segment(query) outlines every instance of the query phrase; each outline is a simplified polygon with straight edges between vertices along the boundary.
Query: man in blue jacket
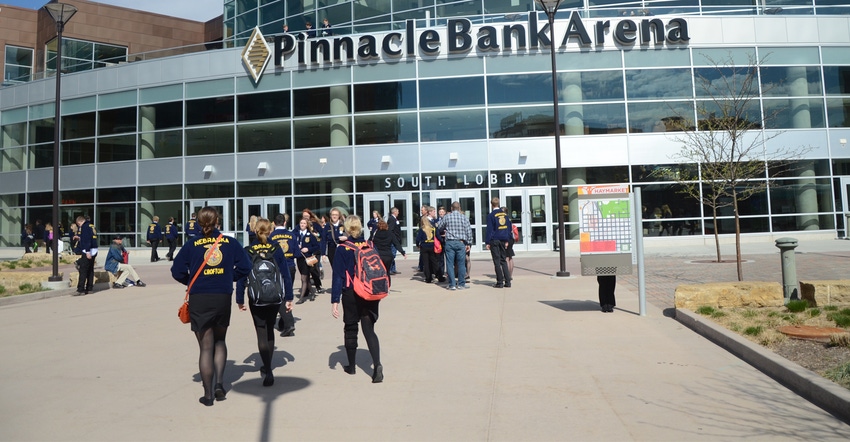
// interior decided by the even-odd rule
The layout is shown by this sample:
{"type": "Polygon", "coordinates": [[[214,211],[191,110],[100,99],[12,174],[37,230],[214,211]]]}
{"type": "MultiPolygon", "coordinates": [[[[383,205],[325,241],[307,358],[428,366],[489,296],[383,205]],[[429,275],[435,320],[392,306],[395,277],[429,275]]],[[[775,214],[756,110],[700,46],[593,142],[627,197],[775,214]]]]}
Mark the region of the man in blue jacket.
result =
{"type": "Polygon", "coordinates": [[[493,209],[487,218],[487,236],[486,240],[487,248],[491,252],[491,256],[494,264],[497,281],[493,288],[511,287],[511,279],[506,259],[507,255],[507,249],[512,231],[512,225],[510,220],[506,213],[500,208],[500,201],[498,197],[491,198],[491,205],[493,209]]]}
{"type": "Polygon", "coordinates": [[[173,217],[170,217],[168,223],[165,227],[165,233],[164,235],[169,247],[169,251],[166,256],[169,261],[173,261],[173,257],[177,244],[179,233],[179,229],[173,217]]]}
{"type": "Polygon", "coordinates": [[[129,279],[137,287],[146,287],[145,283],[141,281],[137,273],[133,267],[125,262],[125,256],[126,250],[123,245],[123,235],[118,235],[113,240],[113,242],[109,249],[104,266],[104,269],[117,277],[116,281],[113,284],[113,288],[122,289],[129,285],[125,282],[129,279]]]}
{"type": "Polygon", "coordinates": [[[159,221],[159,216],[154,216],[151,223],[148,228],[147,233],[146,239],[147,243],[151,245],[151,262],[156,262],[160,260],[160,258],[157,252],[157,248],[163,237],[161,228],[158,223],[159,221]]]}
{"type": "Polygon", "coordinates": [[[94,261],[98,251],[98,244],[97,233],[94,225],[86,220],[85,216],[78,216],[75,221],[78,226],[78,232],[79,240],[75,252],[81,255],[79,261],[79,275],[77,287],[76,296],[89,294],[93,289],[94,277],[94,261]]]}

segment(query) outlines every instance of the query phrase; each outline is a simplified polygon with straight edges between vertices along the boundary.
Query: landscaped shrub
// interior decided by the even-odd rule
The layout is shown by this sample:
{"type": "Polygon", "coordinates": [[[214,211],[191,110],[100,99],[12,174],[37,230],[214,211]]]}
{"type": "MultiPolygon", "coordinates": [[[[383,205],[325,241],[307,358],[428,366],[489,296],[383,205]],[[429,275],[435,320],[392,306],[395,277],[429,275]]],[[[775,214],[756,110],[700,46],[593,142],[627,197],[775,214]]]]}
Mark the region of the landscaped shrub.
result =
{"type": "Polygon", "coordinates": [[[795,313],[805,311],[808,307],[808,301],[804,300],[790,300],[786,306],[789,311],[795,313]]]}
{"type": "Polygon", "coordinates": [[[821,314],[821,310],[817,308],[813,308],[808,311],[810,317],[815,317],[820,315],[821,314]]]}
{"type": "Polygon", "coordinates": [[[19,288],[20,293],[24,294],[29,293],[35,293],[33,292],[41,291],[41,284],[39,283],[33,284],[29,283],[26,283],[19,285],[18,290],[19,288]]]}
{"type": "Polygon", "coordinates": [[[0,285],[0,295],[1,295],[5,294],[6,290],[5,286],[0,285]]]}
{"type": "Polygon", "coordinates": [[[762,326],[750,326],[745,329],[744,332],[745,335],[756,336],[760,335],[764,330],[762,326]]]}
{"type": "Polygon", "coordinates": [[[825,377],[840,385],[850,389],[850,362],[843,365],[833,369],[829,370],[825,373],[825,377]]]}
{"type": "Polygon", "coordinates": [[[718,310],[717,310],[710,314],[710,316],[713,318],[721,318],[726,316],[727,315],[725,312],[718,310]]]}
{"type": "Polygon", "coordinates": [[[702,306],[698,308],[697,308],[696,312],[699,314],[707,316],[711,315],[715,312],[715,308],[714,308],[710,306],[702,306]]]}

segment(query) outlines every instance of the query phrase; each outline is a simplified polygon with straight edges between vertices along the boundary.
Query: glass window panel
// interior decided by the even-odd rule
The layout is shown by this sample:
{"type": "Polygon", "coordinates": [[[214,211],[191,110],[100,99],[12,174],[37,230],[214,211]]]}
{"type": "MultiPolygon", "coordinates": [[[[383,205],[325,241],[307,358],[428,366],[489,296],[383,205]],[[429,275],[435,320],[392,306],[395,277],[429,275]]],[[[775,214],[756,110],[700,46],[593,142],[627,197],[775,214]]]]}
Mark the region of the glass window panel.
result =
{"type": "Polygon", "coordinates": [[[224,79],[203,81],[192,83],[186,83],[186,98],[198,98],[234,94],[234,84],[233,79],[229,78],[224,79]]]}
{"type": "Polygon", "coordinates": [[[26,148],[22,146],[19,147],[0,149],[0,172],[17,171],[26,169],[26,148]]]}
{"type": "Polygon", "coordinates": [[[482,105],[484,104],[484,82],[483,77],[463,77],[459,78],[451,78],[427,80],[420,80],[420,108],[437,107],[452,107],[482,105]],[[456,93],[459,91],[464,91],[464,94],[456,93]]]}
{"type": "Polygon", "coordinates": [[[97,96],[89,96],[80,98],[62,101],[62,114],[65,115],[82,113],[97,110],[97,96]]]}
{"type": "Polygon", "coordinates": [[[698,97],[716,97],[720,98],[724,97],[735,96],[742,94],[746,96],[758,96],[758,90],[757,78],[750,75],[750,68],[746,66],[732,67],[722,67],[696,68],[694,74],[696,83],[695,94],[698,97]],[[750,76],[751,81],[748,81],[748,76],[750,76]]]}
{"type": "Polygon", "coordinates": [[[790,216],[772,217],[772,224],[773,230],[777,232],[786,231],[810,230],[813,228],[820,230],[831,230],[835,228],[834,223],[834,217],[831,215],[820,215],[818,216],[790,216]]]}
{"type": "MultiPolygon", "coordinates": [[[[386,14],[391,12],[391,0],[376,0],[378,1],[362,2],[352,2],[353,4],[354,20],[360,20],[386,14]]],[[[410,6],[409,2],[405,2],[405,7],[397,7],[396,10],[409,8],[410,6]]]]}
{"type": "MultiPolygon", "coordinates": [[[[693,62],[694,66],[723,66],[729,63],[733,63],[737,67],[742,68],[751,65],[753,60],[756,60],[754,48],[695,48],[693,51],[693,62]]],[[[706,5],[705,0],[703,0],[703,5],[706,5]]],[[[752,2],[747,0],[747,4],[752,2]]],[[[732,0],[737,2],[738,0],[732,0]]]]}
{"type": "Polygon", "coordinates": [[[489,118],[490,138],[512,138],[529,137],[552,136],[553,129],[554,110],[552,106],[536,106],[532,107],[489,108],[489,118]]]}
{"type": "Polygon", "coordinates": [[[757,100],[746,102],[741,101],[739,102],[716,100],[706,100],[697,103],[697,110],[700,128],[711,127],[707,125],[713,121],[724,121],[724,117],[740,115],[743,120],[749,122],[748,128],[760,128],[762,125],[761,110],[757,100]]]}
{"type": "Polygon", "coordinates": [[[466,57],[462,58],[451,58],[438,61],[440,62],[433,61],[419,62],[419,78],[434,77],[443,77],[448,75],[459,76],[461,75],[474,76],[484,75],[484,70],[483,59],[472,57],[466,57]]]}
{"type": "Polygon", "coordinates": [[[183,85],[181,84],[172,85],[141,89],[140,92],[140,103],[144,104],[165,101],[180,100],[183,96],[183,85]]]}
{"type": "Polygon", "coordinates": [[[684,98],[689,98],[693,96],[692,77],[689,69],[645,69],[641,70],[626,70],[626,85],[627,95],[630,100],[643,99],[684,98]]]}
{"type": "Polygon", "coordinates": [[[110,45],[99,43],[94,43],[94,60],[98,62],[99,67],[108,66],[116,64],[127,60],[127,48],[119,46],[110,45]]]}
{"type": "Polygon", "coordinates": [[[689,180],[695,180],[699,178],[697,165],[693,164],[658,164],[656,165],[642,165],[632,166],[631,170],[632,176],[632,181],[637,182],[670,181],[689,180]]]}
{"type": "MultiPolygon", "coordinates": [[[[621,71],[593,71],[589,72],[582,72],[579,84],[583,96],[581,101],[600,101],[623,100],[624,96],[623,76],[621,71]]],[[[559,74],[560,102],[571,102],[570,98],[565,93],[566,85],[575,83],[570,74],[559,74]]]]}
{"type": "MultiPolygon", "coordinates": [[[[29,205],[52,205],[53,200],[52,196],[52,192],[33,192],[28,194],[29,205]]],[[[73,203],[75,202],[64,200],[63,203],[69,202],[73,203]]],[[[67,191],[64,193],[71,193],[73,192],[67,191]]],[[[61,198],[62,193],[60,193],[61,198]]]]}
{"type": "Polygon", "coordinates": [[[824,103],[822,99],[765,99],[763,103],[765,115],[765,128],[770,129],[815,128],[821,128],[825,126],[824,103]]]}
{"type": "Polygon", "coordinates": [[[773,96],[780,97],[810,95],[821,95],[823,91],[821,82],[820,69],[816,67],[762,67],[760,70],[763,96],[773,96]]]}
{"type": "Polygon", "coordinates": [[[141,106],[139,113],[139,126],[140,130],[144,131],[166,129],[183,126],[183,103],[179,101],[177,102],[161,103],[141,106]]]}
{"type": "Polygon", "coordinates": [[[98,98],[98,109],[106,109],[118,107],[125,107],[135,105],[137,102],[137,94],[136,90],[108,94],[100,95],[98,98]]]}
{"type": "Polygon", "coordinates": [[[54,145],[52,144],[44,144],[32,146],[30,149],[31,154],[32,168],[44,168],[53,166],[53,159],[54,145]]]}
{"type": "Polygon", "coordinates": [[[127,107],[129,108],[116,109],[99,111],[99,135],[107,135],[130,132],[135,132],[137,122],[136,107],[127,107]]]}
{"type": "Polygon", "coordinates": [[[0,129],[0,148],[5,148],[23,145],[27,143],[26,137],[27,133],[27,126],[25,122],[20,123],[3,125],[0,129]]]}
{"type": "MultiPolygon", "coordinates": [[[[531,0],[486,0],[486,13],[506,13],[522,11],[529,11],[534,10],[535,2],[531,0]]],[[[569,2],[562,2],[561,8],[566,8],[570,7],[569,2]]]]}
{"type": "MultiPolygon", "coordinates": [[[[98,204],[96,209],[97,213],[94,219],[97,225],[100,244],[106,245],[118,234],[129,235],[123,240],[124,247],[133,247],[135,239],[135,236],[138,231],[136,224],[136,204],[124,202],[121,204],[98,204]]],[[[161,210],[165,208],[157,206],[156,210],[161,210]]],[[[176,213],[169,210],[169,211],[160,213],[176,213]]],[[[124,199],[134,200],[132,197],[124,199]]],[[[123,189],[125,193],[127,189],[123,189]]]]}
{"type": "MultiPolygon", "coordinates": [[[[487,64],[487,72],[492,74],[501,73],[524,72],[549,72],[551,79],[551,62],[549,58],[545,57],[523,55],[519,53],[506,57],[488,57],[484,60],[487,64]]],[[[570,62],[566,61],[562,63],[558,61],[558,66],[571,66],[570,62]]],[[[570,54],[572,60],[581,60],[582,57],[576,57],[575,54],[570,54]]],[[[580,54],[583,56],[588,54],[580,54]]]]}
{"type": "Polygon", "coordinates": [[[803,179],[786,179],[773,181],[770,186],[770,198],[773,214],[793,214],[806,213],[799,204],[814,203],[817,212],[832,212],[832,187],[829,178],[807,178],[803,179]]]}
{"type": "Polygon", "coordinates": [[[125,202],[129,200],[135,200],[135,189],[129,189],[125,187],[118,188],[103,188],[97,189],[97,198],[99,203],[120,202],[125,202]]]}
{"type": "MultiPolygon", "coordinates": [[[[15,123],[26,122],[28,118],[28,111],[27,107],[21,107],[14,109],[9,109],[5,110],[0,113],[0,124],[5,125],[15,123]]],[[[34,119],[38,117],[33,116],[34,119]]]]}
{"type": "Polygon", "coordinates": [[[826,99],[829,127],[850,127],[850,98],[845,98],[841,99],[826,99]]]}
{"type": "Polygon", "coordinates": [[[326,115],[330,115],[330,88],[326,87],[320,88],[295,90],[293,96],[294,116],[326,115]]]}
{"type": "MultiPolygon", "coordinates": [[[[575,107],[581,111],[581,120],[584,126],[584,133],[592,135],[598,134],[625,133],[627,127],[626,120],[625,107],[623,103],[615,104],[584,105],[575,107]]],[[[565,121],[572,115],[570,106],[562,106],[559,116],[565,121]]]]}
{"type": "MultiPolygon", "coordinates": [[[[338,118],[322,118],[320,119],[299,120],[293,121],[294,129],[294,140],[293,144],[294,148],[331,147],[331,129],[332,123],[338,124],[338,118]]],[[[350,145],[350,135],[347,143],[350,145]]]]}
{"type": "MultiPolygon", "coordinates": [[[[624,59],[626,67],[659,67],[690,66],[690,53],[687,48],[669,47],[664,49],[655,49],[650,51],[640,50],[624,51],[624,59]]],[[[663,36],[666,30],[662,27],[658,30],[663,36]]],[[[655,39],[653,35],[649,37],[655,39]]]]}
{"type": "Polygon", "coordinates": [[[818,48],[814,47],[803,47],[783,48],[772,47],[759,49],[760,55],[765,65],[771,66],[780,65],[814,65],[819,64],[820,60],[818,48]]]}
{"type": "MultiPolygon", "coordinates": [[[[643,184],[639,186],[641,190],[642,210],[642,218],[645,220],[660,220],[663,215],[663,207],[668,207],[673,214],[673,218],[698,217],[701,215],[699,202],[686,194],[682,193],[683,189],[682,185],[675,183],[667,184],[643,184]]],[[[653,223],[644,223],[645,229],[650,229],[649,236],[658,236],[663,232],[657,224],[661,221],[656,221],[653,223]]]]}
{"type": "Polygon", "coordinates": [[[437,0],[436,2],[437,18],[466,17],[476,15],[481,15],[483,10],[481,0],[459,2],[455,0],[437,0]]]}
{"type": "Polygon", "coordinates": [[[769,176],[774,177],[795,177],[805,173],[806,174],[813,173],[819,176],[830,176],[829,161],[825,159],[817,160],[798,160],[783,162],[776,164],[770,164],[769,176]]]}
{"type": "Polygon", "coordinates": [[[128,161],[136,159],[136,134],[131,135],[127,135],[111,137],[103,137],[98,139],[98,162],[128,161]]]}
{"type": "Polygon", "coordinates": [[[464,110],[448,110],[436,112],[420,112],[421,130],[421,141],[444,141],[486,138],[486,115],[483,109],[468,109],[464,110]]]}
{"type": "Polygon", "coordinates": [[[225,126],[209,127],[194,129],[188,129],[185,131],[186,143],[186,156],[215,154],[234,153],[234,127],[229,125],[225,126]]]}
{"type": "Polygon", "coordinates": [[[254,124],[245,124],[237,126],[238,146],[238,152],[251,152],[277,150],[291,149],[291,125],[289,121],[281,122],[273,122],[254,124]]]}
{"type": "Polygon", "coordinates": [[[355,124],[355,141],[357,145],[372,144],[401,143],[414,142],[418,141],[417,117],[415,113],[401,114],[355,116],[354,120],[355,124]]]}
{"type": "Polygon", "coordinates": [[[234,121],[234,96],[221,97],[192,100],[186,100],[186,126],[231,122],[234,121]]]}
{"type": "MultiPolygon", "coordinates": [[[[94,190],[64,190],[60,192],[60,199],[63,204],[90,204],[94,203],[94,190]]],[[[50,205],[52,202],[52,193],[48,192],[44,192],[49,196],[50,205]]]]}
{"type": "Polygon", "coordinates": [[[61,155],[61,165],[73,165],[94,163],[95,155],[95,139],[85,139],[81,140],[69,141],[61,143],[61,147],[60,151],[61,155]]]}
{"type": "Polygon", "coordinates": [[[182,156],[183,152],[183,130],[173,130],[171,131],[143,133],[139,135],[139,159],[161,158],[182,156]]]}
{"type": "MultiPolygon", "coordinates": [[[[181,185],[158,185],[154,186],[140,186],[138,189],[140,200],[147,200],[151,201],[162,200],[178,200],[183,198],[181,185]]],[[[221,188],[226,189],[232,187],[231,185],[222,185],[221,188]]],[[[187,192],[189,187],[196,186],[205,186],[203,185],[187,185],[187,192]]],[[[207,195],[218,195],[214,193],[211,193],[207,195]]],[[[211,185],[211,187],[218,187],[215,185],[211,185]]]]}
{"type": "MultiPolygon", "coordinates": [[[[304,179],[295,180],[295,194],[330,194],[339,190],[348,193],[353,192],[353,182],[351,178],[332,181],[328,180],[304,179]]],[[[326,197],[329,198],[322,203],[308,203],[302,200],[296,199],[295,207],[298,212],[304,208],[310,208],[324,212],[323,208],[330,208],[330,197],[326,197]]]]}
{"type": "Polygon", "coordinates": [[[62,135],[61,139],[70,139],[91,137],[95,136],[96,118],[96,113],[93,112],[83,114],[64,116],[62,118],[62,135]]]}
{"type": "Polygon", "coordinates": [[[33,49],[6,45],[5,60],[5,64],[10,64],[28,66],[32,66],[33,62],[33,49]]]}
{"type": "MultiPolygon", "coordinates": [[[[835,64],[846,65],[848,60],[850,60],[850,48],[846,47],[822,47],[821,50],[823,60],[823,64],[835,64]]],[[[837,0],[843,5],[844,0],[837,0]]],[[[819,5],[822,1],[818,1],[819,5]]]]}
{"type": "Polygon", "coordinates": [[[850,66],[823,66],[824,76],[824,84],[827,95],[843,95],[850,94],[850,66]]]}
{"type": "Polygon", "coordinates": [[[694,113],[693,103],[689,102],[669,102],[665,103],[628,103],[629,133],[679,131],[682,124],[682,119],[692,121],[694,113]]]}
{"type": "Polygon", "coordinates": [[[487,77],[487,95],[488,101],[491,105],[504,104],[553,103],[552,88],[552,77],[550,73],[540,74],[526,74],[504,75],[491,76],[487,77]]]}
{"type": "MultiPolygon", "coordinates": [[[[237,193],[240,198],[249,197],[264,197],[276,195],[289,196],[292,192],[292,187],[291,180],[279,180],[273,181],[269,180],[249,182],[237,182],[237,193]]],[[[284,208],[285,213],[289,208],[284,208]]]]}
{"type": "Polygon", "coordinates": [[[238,120],[243,121],[278,118],[287,118],[291,116],[290,101],[290,91],[279,91],[275,92],[243,95],[237,96],[238,116],[238,120]]]}
{"type": "Polygon", "coordinates": [[[400,62],[386,63],[366,64],[358,66],[353,72],[354,83],[369,81],[386,81],[397,80],[416,77],[416,64],[412,62],[398,61],[400,62]]]}
{"type": "Polygon", "coordinates": [[[417,105],[417,100],[416,85],[415,81],[399,81],[397,82],[358,84],[354,85],[354,100],[356,112],[363,112],[393,110],[410,109],[416,109],[417,105]]]}
{"type": "Polygon", "coordinates": [[[90,42],[64,37],[63,40],[63,58],[74,58],[84,60],[93,60],[94,44],[90,42]]]}
{"type": "Polygon", "coordinates": [[[54,142],[54,122],[52,117],[39,120],[31,121],[29,124],[30,129],[29,138],[29,143],[39,143],[54,142]]]}

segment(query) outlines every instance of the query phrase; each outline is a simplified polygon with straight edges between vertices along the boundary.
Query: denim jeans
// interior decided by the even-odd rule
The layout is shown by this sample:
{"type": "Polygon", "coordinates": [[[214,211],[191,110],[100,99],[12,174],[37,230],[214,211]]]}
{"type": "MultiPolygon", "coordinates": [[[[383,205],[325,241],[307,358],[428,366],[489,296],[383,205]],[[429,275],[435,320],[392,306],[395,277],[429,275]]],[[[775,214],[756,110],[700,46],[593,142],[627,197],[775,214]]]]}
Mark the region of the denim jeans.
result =
{"type": "Polygon", "coordinates": [[[461,287],[465,287],[466,265],[466,246],[460,241],[451,240],[444,243],[444,250],[446,257],[446,269],[449,280],[449,287],[454,287],[456,284],[461,287]],[[455,279],[455,267],[457,270],[457,283],[455,279]]]}

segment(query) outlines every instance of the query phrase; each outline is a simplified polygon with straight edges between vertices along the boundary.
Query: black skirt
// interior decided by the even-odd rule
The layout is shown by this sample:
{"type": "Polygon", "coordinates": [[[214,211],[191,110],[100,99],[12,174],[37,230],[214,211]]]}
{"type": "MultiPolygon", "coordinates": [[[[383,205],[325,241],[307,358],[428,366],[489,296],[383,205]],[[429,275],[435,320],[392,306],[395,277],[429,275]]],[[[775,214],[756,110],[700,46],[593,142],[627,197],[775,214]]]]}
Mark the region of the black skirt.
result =
{"type": "Polygon", "coordinates": [[[192,331],[198,332],[210,327],[228,327],[230,323],[232,296],[230,293],[222,294],[204,294],[198,293],[189,295],[189,309],[192,331]]]}

